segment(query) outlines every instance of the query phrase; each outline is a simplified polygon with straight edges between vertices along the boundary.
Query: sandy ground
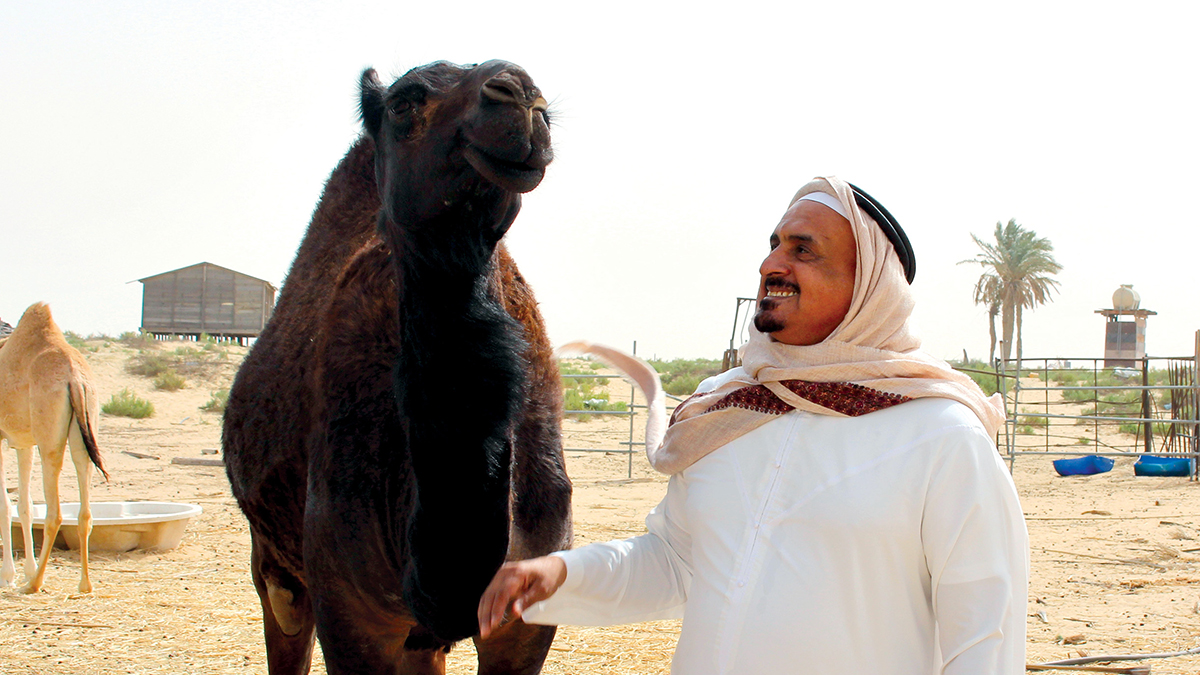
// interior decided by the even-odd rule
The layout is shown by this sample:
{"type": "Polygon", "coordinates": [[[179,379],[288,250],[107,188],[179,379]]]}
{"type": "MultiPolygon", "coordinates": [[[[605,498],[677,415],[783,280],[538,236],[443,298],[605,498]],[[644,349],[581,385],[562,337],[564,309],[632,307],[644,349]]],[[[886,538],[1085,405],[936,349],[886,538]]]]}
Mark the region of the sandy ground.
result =
{"type": "MultiPolygon", "coordinates": [[[[93,480],[93,501],[164,500],[201,504],[205,512],[191,522],[180,547],[166,552],[93,553],[92,563],[93,594],[77,594],[79,556],[75,552],[55,551],[43,591],[28,597],[11,588],[0,589],[0,673],[74,674],[79,673],[266,673],[258,601],[249,579],[249,534],[220,468],[170,464],[174,457],[212,457],[203,451],[219,448],[220,415],[199,410],[213,391],[227,385],[245,349],[225,346],[230,358],[210,376],[174,393],[155,391],[150,380],[126,374],[124,365],[135,352],[121,345],[96,343],[87,356],[95,371],[102,401],[124,386],[153,401],[157,415],[144,421],[103,416],[100,439],[112,480],[93,480]],[[153,455],[153,459],[136,458],[125,452],[153,455]]],[[[1032,573],[1028,611],[1028,650],[1030,663],[1089,655],[1170,652],[1200,646],[1200,505],[1197,485],[1184,478],[1135,478],[1131,459],[1120,459],[1111,473],[1087,477],[1057,477],[1046,457],[1025,457],[1016,461],[1014,474],[1030,529],[1032,573]]],[[[650,470],[642,456],[634,456],[631,478],[625,454],[569,452],[568,465],[575,487],[576,544],[636,535],[644,531],[643,516],[662,496],[667,480],[650,470]]],[[[545,673],[667,673],[679,624],[670,621],[601,629],[561,628],[545,668],[545,673]]],[[[566,447],[617,447],[630,436],[627,418],[565,422],[566,447]]],[[[1200,656],[1145,661],[1157,675],[1200,671],[1200,656]]],[[[474,673],[472,647],[464,643],[450,654],[450,673],[474,673]]],[[[68,464],[61,480],[64,501],[76,500],[75,474],[68,464]]],[[[4,459],[10,488],[16,485],[15,460],[10,452],[4,459]]],[[[629,386],[614,379],[612,397],[629,397],[629,386]]],[[[42,501],[40,484],[34,486],[34,501],[42,501]]],[[[318,650],[314,672],[324,673],[318,650]]]]}

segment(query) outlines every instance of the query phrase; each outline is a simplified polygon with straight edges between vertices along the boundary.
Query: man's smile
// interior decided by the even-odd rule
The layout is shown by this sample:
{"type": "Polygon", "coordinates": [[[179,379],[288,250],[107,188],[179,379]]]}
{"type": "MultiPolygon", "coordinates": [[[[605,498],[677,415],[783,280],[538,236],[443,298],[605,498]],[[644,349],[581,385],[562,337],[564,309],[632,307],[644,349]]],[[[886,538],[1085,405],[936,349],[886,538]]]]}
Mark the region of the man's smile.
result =
{"type": "Polygon", "coordinates": [[[799,286],[782,278],[776,277],[769,277],[764,280],[765,293],[764,298],[783,299],[797,296],[801,293],[799,286]]]}

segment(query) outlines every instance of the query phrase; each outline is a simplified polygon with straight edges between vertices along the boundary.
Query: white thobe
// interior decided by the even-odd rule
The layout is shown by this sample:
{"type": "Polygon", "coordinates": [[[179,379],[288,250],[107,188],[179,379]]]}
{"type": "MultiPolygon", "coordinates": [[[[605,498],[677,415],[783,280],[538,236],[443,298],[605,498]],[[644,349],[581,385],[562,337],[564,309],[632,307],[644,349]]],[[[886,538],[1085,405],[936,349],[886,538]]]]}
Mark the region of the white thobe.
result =
{"type": "Polygon", "coordinates": [[[665,499],[647,516],[648,535],[558,553],[567,563],[567,580],[553,597],[526,610],[527,623],[603,625],[683,617],[682,627],[671,670],[676,675],[753,675],[828,672],[862,675],[1016,675],[1024,672],[1029,541],[1014,485],[981,423],[963,404],[927,397],[852,419],[792,411],[746,434],[671,477],[665,499]]]}

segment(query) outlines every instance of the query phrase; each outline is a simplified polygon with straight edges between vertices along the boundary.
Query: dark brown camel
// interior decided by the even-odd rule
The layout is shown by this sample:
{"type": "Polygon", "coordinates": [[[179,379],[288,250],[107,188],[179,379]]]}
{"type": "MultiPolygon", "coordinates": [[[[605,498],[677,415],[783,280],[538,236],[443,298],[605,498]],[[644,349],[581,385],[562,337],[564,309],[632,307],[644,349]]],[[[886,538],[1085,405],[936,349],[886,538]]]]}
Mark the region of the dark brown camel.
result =
{"type": "Polygon", "coordinates": [[[570,545],[570,484],[565,472],[559,430],[562,402],[558,371],[532,294],[500,241],[520,209],[521,194],[537,187],[552,156],[544,100],[526,72],[512,64],[495,61],[467,68],[441,62],[412,70],[385,90],[369,69],[361,81],[364,134],[333,172],[289,274],[273,317],[237,375],[225,414],[224,449],[230,483],[252,530],[252,575],[262,603],[270,673],[307,673],[316,628],[329,673],[442,673],[451,643],[475,636],[480,673],[538,673],[555,630],[514,621],[485,641],[477,638],[476,604],[502,561],[541,555],[570,545]]]}

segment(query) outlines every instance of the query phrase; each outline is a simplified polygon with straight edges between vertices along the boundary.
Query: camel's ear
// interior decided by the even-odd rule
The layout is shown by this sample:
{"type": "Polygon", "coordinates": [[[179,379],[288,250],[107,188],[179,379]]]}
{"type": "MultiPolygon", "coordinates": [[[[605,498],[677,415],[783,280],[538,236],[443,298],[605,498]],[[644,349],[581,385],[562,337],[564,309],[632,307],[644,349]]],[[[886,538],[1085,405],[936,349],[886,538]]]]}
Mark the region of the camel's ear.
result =
{"type": "Polygon", "coordinates": [[[373,138],[377,137],[382,121],[385,110],[384,102],[386,91],[380,82],[374,69],[368,68],[362,74],[360,81],[360,115],[367,133],[373,138]]]}

